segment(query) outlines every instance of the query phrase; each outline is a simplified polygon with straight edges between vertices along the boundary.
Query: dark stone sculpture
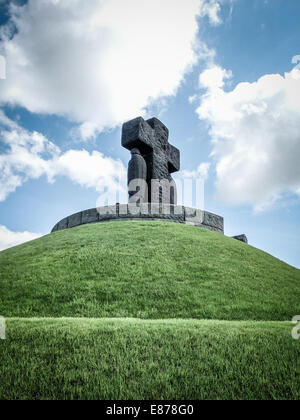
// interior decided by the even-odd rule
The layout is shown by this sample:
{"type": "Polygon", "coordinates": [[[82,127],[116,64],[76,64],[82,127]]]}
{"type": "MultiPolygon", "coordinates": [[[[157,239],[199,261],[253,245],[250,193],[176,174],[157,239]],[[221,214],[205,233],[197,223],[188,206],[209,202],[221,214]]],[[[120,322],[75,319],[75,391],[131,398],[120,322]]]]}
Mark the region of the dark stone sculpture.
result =
{"type": "MultiPolygon", "coordinates": [[[[171,174],[180,170],[180,151],[168,143],[169,132],[166,126],[156,118],[145,121],[143,118],[139,117],[124,124],[122,132],[122,145],[131,152],[131,159],[128,166],[128,182],[129,200],[128,204],[117,203],[112,205],[90,209],[72,215],[63,219],[54,226],[52,232],[63,230],[87,224],[115,221],[139,221],[152,220],[179,223],[202,228],[224,234],[224,220],[221,216],[199,209],[192,208],[177,204],[177,198],[176,185],[171,174]]],[[[236,238],[246,243],[248,238],[244,235],[236,238]]]]}
{"type": "Polygon", "coordinates": [[[243,242],[247,244],[248,244],[248,239],[246,235],[244,234],[241,235],[235,236],[234,235],[233,239],[243,242]]]}
{"type": "MultiPolygon", "coordinates": [[[[133,155],[129,165],[128,176],[129,185],[136,175],[141,175],[142,180],[146,176],[147,188],[146,195],[143,199],[143,190],[140,198],[141,202],[168,204],[177,204],[176,185],[171,176],[171,174],[180,170],[180,153],[178,149],[168,143],[169,132],[166,126],[156,118],[145,121],[141,116],[124,124],[122,131],[122,146],[131,151],[133,155]],[[146,165],[146,175],[145,174],[145,168],[144,161],[146,165]]],[[[130,186],[129,191],[129,203],[139,189],[130,186]]]]}
{"type": "Polygon", "coordinates": [[[131,197],[136,193],[136,189],[139,188],[139,203],[148,203],[148,197],[147,174],[147,165],[145,160],[138,149],[135,148],[130,151],[132,156],[128,166],[128,186],[131,185],[129,192],[129,202],[131,202],[131,197]],[[137,179],[141,182],[137,185],[132,184],[137,179]]]}

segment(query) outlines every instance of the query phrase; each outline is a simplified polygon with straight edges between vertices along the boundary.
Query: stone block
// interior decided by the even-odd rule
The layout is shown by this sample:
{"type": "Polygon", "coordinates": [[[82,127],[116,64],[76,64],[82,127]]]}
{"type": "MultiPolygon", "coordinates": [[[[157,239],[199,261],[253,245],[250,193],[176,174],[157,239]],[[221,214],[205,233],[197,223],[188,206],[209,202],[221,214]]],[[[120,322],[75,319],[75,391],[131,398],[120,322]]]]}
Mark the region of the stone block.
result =
{"type": "Polygon", "coordinates": [[[138,148],[141,152],[145,153],[152,149],[153,145],[153,130],[149,124],[141,117],[139,117],[127,122],[123,124],[122,133],[122,146],[131,151],[134,148],[138,148]]]}
{"type": "Polygon", "coordinates": [[[207,212],[204,212],[204,217],[203,224],[209,226],[216,228],[216,229],[221,231],[224,232],[224,221],[223,217],[207,212]]]}
{"type": "Polygon", "coordinates": [[[174,212],[173,210],[174,206],[170,204],[162,204],[161,207],[161,215],[169,218],[170,217],[171,217],[174,212]]]}
{"type": "Polygon", "coordinates": [[[128,217],[128,205],[126,204],[119,204],[119,217],[128,217]]]}
{"type": "Polygon", "coordinates": [[[248,244],[248,239],[246,235],[245,234],[241,234],[243,235],[233,236],[233,239],[243,242],[247,244],[248,244]]]}
{"type": "Polygon", "coordinates": [[[171,206],[171,210],[175,216],[181,216],[183,220],[184,218],[184,206],[180,205],[173,205],[175,206],[171,206]]]}
{"type": "Polygon", "coordinates": [[[205,212],[199,209],[189,208],[191,207],[186,207],[184,208],[185,216],[185,221],[189,223],[193,223],[198,225],[203,224],[204,218],[204,214],[205,212]]]}
{"type": "Polygon", "coordinates": [[[97,211],[97,209],[88,209],[90,210],[83,211],[82,214],[82,224],[95,223],[99,221],[99,215],[97,211]]]}
{"type": "Polygon", "coordinates": [[[147,216],[151,215],[150,212],[150,204],[148,203],[143,203],[140,205],[141,211],[141,216],[147,217],[147,216]]]}
{"type": "Polygon", "coordinates": [[[151,203],[150,208],[151,212],[151,216],[160,216],[161,212],[160,211],[160,204],[156,203],[151,203]]]}
{"type": "Polygon", "coordinates": [[[141,207],[138,205],[133,204],[129,204],[128,207],[128,216],[139,217],[141,216],[141,207]]]}
{"type": "Polygon", "coordinates": [[[82,224],[82,212],[78,213],[77,213],[69,217],[68,227],[70,228],[78,226],[82,224]]]}
{"type": "Polygon", "coordinates": [[[68,228],[68,220],[69,218],[67,217],[63,219],[58,223],[58,230],[63,230],[68,228]]]}
{"type": "Polygon", "coordinates": [[[165,219],[172,220],[183,223],[184,221],[184,211],[183,206],[173,205],[167,204],[163,204],[162,206],[162,210],[163,218],[165,219]]]}
{"type": "Polygon", "coordinates": [[[97,209],[99,216],[99,220],[112,219],[116,219],[118,216],[117,205],[113,205],[109,206],[105,206],[97,208],[97,209]]]}

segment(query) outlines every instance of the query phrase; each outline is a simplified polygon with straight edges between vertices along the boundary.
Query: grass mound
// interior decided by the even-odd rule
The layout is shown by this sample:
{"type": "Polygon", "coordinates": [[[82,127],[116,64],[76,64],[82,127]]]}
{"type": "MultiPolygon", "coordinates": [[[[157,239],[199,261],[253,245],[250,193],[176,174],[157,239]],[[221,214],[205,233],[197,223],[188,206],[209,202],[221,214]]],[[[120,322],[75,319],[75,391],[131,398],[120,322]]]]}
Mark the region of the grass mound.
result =
{"type": "Polygon", "coordinates": [[[173,223],[143,222],[116,222],[83,226],[52,234],[32,242],[0,253],[0,314],[7,317],[124,317],[148,319],[178,318],[189,319],[255,320],[288,321],[299,312],[300,292],[300,271],[255,248],[215,233],[197,228],[173,223]]]}
{"type": "Polygon", "coordinates": [[[255,248],[215,233],[193,227],[170,223],[146,222],[115,222],[83,226],[49,235],[37,240],[0,253],[0,315],[6,317],[7,339],[0,342],[0,399],[273,399],[299,399],[300,343],[291,338],[292,325],[289,321],[299,312],[300,290],[300,271],[255,248]]]}

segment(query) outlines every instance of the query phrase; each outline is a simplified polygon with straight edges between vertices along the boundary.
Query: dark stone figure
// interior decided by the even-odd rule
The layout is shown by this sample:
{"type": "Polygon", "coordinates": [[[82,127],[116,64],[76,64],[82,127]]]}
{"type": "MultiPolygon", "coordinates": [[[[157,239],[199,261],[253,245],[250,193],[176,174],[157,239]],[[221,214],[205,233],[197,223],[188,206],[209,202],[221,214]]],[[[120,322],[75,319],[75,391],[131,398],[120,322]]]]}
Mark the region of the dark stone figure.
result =
{"type": "Polygon", "coordinates": [[[248,244],[248,239],[246,235],[244,234],[241,235],[235,236],[234,235],[233,239],[243,242],[247,244],[248,244]]]}
{"type": "MultiPolygon", "coordinates": [[[[146,176],[147,185],[145,201],[150,203],[157,202],[164,204],[177,204],[177,200],[176,185],[171,176],[171,174],[180,170],[180,153],[178,149],[168,143],[169,132],[166,126],[162,122],[155,118],[150,119],[146,121],[143,118],[139,117],[124,124],[122,132],[122,146],[132,152],[132,158],[129,164],[128,175],[129,184],[134,179],[142,179],[146,176]]],[[[130,187],[129,197],[130,202],[135,193],[139,188],[130,187]]],[[[140,201],[143,202],[142,196],[140,201]]]]}
{"type": "Polygon", "coordinates": [[[140,153],[139,149],[135,148],[130,151],[132,156],[128,166],[128,175],[129,203],[138,190],[139,194],[139,203],[148,203],[148,197],[147,174],[147,165],[145,160],[140,153]],[[136,186],[136,180],[139,180],[139,184],[136,186]]]}
{"type": "MultiPolygon", "coordinates": [[[[128,182],[129,204],[117,203],[113,205],[101,206],[80,212],[64,218],[53,227],[52,232],[63,230],[86,224],[110,222],[108,221],[151,220],[166,221],[199,227],[224,234],[224,218],[203,210],[187,207],[183,205],[177,205],[177,196],[176,185],[170,174],[180,170],[180,151],[168,143],[169,132],[166,126],[156,118],[145,120],[139,117],[124,124],[122,132],[122,145],[131,152],[131,159],[128,166],[128,182]]],[[[246,237],[239,239],[246,241],[246,237]]]]}

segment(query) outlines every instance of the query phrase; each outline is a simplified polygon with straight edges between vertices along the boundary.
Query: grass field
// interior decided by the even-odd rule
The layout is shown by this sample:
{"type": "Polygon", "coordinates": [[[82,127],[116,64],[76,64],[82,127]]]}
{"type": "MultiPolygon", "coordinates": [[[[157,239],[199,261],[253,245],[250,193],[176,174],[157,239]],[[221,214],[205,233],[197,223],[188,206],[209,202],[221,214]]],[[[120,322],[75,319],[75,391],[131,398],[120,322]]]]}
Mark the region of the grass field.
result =
{"type": "Polygon", "coordinates": [[[0,315],[5,316],[7,324],[7,339],[0,342],[0,399],[300,399],[300,342],[291,339],[292,317],[300,313],[300,271],[254,248],[212,232],[178,224],[151,222],[116,222],[84,226],[56,233],[0,253],[0,315]]]}
{"type": "Polygon", "coordinates": [[[216,233],[189,226],[172,223],[146,222],[116,222],[84,226],[55,233],[32,242],[0,253],[0,277],[1,281],[0,314],[7,317],[130,317],[146,319],[178,318],[187,319],[256,320],[287,321],[299,312],[300,292],[300,270],[295,269],[263,252],[239,242],[216,233]]]}
{"type": "Polygon", "coordinates": [[[8,323],[8,340],[0,344],[1,361],[0,370],[0,394],[2,398],[11,399],[143,399],[300,399],[298,363],[300,359],[300,344],[291,339],[291,324],[281,322],[246,322],[179,320],[149,321],[140,320],[44,319],[10,319],[8,323]]]}

